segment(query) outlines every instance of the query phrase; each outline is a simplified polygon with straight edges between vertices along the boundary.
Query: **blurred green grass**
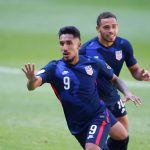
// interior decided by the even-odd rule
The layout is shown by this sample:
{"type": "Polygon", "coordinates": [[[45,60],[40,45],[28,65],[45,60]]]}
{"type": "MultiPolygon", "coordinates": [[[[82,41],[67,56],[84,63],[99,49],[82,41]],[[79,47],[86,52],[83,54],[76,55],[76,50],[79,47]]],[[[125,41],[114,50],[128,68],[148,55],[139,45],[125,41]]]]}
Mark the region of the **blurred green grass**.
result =
{"type": "MultiPolygon", "coordinates": [[[[95,28],[96,18],[99,13],[106,10],[114,12],[117,15],[120,29],[119,35],[128,39],[132,43],[135,50],[135,55],[140,65],[150,70],[150,63],[149,59],[150,55],[150,44],[149,40],[150,36],[150,32],[149,28],[150,22],[150,1],[146,0],[140,1],[132,0],[120,1],[116,0],[112,1],[94,0],[78,0],[74,1],[66,0],[25,0],[0,0],[0,66],[20,69],[24,63],[31,62],[36,64],[36,69],[39,69],[49,61],[53,59],[57,59],[61,57],[58,41],[57,33],[60,27],[67,25],[75,25],[81,30],[82,42],[84,42],[97,34],[95,28]]],[[[62,109],[57,99],[53,93],[51,88],[47,85],[32,92],[28,92],[26,88],[26,80],[23,74],[24,73],[14,74],[10,72],[0,72],[0,150],[42,150],[40,149],[49,150],[65,150],[70,149],[74,150],[81,149],[78,143],[70,134],[67,128],[62,109]]],[[[150,149],[149,138],[150,131],[149,110],[150,103],[149,100],[149,87],[147,83],[142,83],[146,86],[137,86],[133,84],[135,86],[128,86],[133,92],[141,97],[143,101],[143,105],[138,108],[131,104],[127,104],[127,107],[129,115],[131,141],[130,139],[129,150],[146,150],[150,149]]],[[[125,66],[121,74],[122,79],[133,80],[125,66]]]]}

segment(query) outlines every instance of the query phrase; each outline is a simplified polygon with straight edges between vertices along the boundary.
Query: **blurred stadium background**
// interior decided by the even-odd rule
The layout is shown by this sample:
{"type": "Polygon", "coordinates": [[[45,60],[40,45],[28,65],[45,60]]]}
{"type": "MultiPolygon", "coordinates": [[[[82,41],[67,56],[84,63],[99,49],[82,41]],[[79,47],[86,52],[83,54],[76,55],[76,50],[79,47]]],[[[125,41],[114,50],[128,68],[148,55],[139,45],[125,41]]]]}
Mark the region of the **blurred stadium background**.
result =
{"type": "MultiPolygon", "coordinates": [[[[81,148],[75,139],[70,134],[67,128],[61,106],[48,84],[33,92],[28,92],[26,88],[26,80],[20,68],[27,62],[32,62],[36,64],[36,69],[39,69],[49,61],[53,59],[57,59],[61,57],[59,49],[57,33],[60,27],[67,25],[75,25],[81,30],[82,42],[84,42],[97,34],[95,29],[97,15],[103,11],[111,11],[117,15],[119,24],[119,35],[128,39],[133,45],[135,51],[135,55],[138,61],[141,66],[150,70],[150,28],[150,1],[146,0],[141,1],[131,0],[122,1],[116,0],[112,1],[94,0],[77,0],[75,1],[65,0],[0,0],[0,150],[70,150],[76,150],[81,148]]],[[[126,104],[129,116],[130,128],[130,139],[129,150],[150,150],[150,122],[149,118],[150,112],[150,98],[149,94],[150,88],[150,84],[145,82],[139,82],[132,79],[125,66],[120,78],[125,80],[131,91],[140,96],[143,102],[142,106],[137,108],[130,102],[126,104]]]]}

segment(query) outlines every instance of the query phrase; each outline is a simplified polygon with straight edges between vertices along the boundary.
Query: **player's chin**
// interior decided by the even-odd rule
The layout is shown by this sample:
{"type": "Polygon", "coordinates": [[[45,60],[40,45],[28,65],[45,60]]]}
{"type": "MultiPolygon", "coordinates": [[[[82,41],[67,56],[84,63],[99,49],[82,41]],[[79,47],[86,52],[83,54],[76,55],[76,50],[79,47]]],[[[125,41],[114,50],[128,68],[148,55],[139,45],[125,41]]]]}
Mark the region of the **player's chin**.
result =
{"type": "Polygon", "coordinates": [[[109,38],[108,41],[110,42],[114,42],[116,38],[116,37],[112,38],[109,38]]]}
{"type": "Polygon", "coordinates": [[[65,56],[63,57],[65,61],[70,62],[71,59],[67,56],[65,56]]]}
{"type": "Polygon", "coordinates": [[[65,60],[69,59],[69,55],[67,54],[63,54],[63,56],[64,60],[65,60]]]}
{"type": "Polygon", "coordinates": [[[116,35],[110,35],[112,36],[108,36],[107,39],[109,42],[114,42],[116,38],[116,35]]]}

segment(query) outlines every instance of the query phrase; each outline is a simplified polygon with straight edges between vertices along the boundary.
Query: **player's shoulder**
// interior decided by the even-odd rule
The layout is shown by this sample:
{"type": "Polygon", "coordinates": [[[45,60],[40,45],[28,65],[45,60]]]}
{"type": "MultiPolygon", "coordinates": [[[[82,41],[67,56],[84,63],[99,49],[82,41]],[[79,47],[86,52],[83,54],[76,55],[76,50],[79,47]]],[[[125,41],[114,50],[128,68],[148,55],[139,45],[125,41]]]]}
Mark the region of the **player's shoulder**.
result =
{"type": "Polygon", "coordinates": [[[86,62],[100,64],[105,64],[106,62],[104,60],[95,58],[90,56],[84,55],[83,57],[81,54],[80,58],[81,56],[82,62],[86,62]]]}
{"type": "Polygon", "coordinates": [[[56,68],[59,63],[62,62],[62,59],[58,59],[60,60],[54,60],[50,61],[46,64],[44,68],[47,70],[51,70],[56,68]]]}
{"type": "Polygon", "coordinates": [[[83,49],[85,49],[89,47],[90,46],[91,46],[98,41],[98,37],[97,36],[89,40],[81,45],[80,50],[83,49]]]}
{"type": "Polygon", "coordinates": [[[115,42],[122,45],[126,45],[130,44],[129,40],[128,40],[125,38],[117,36],[115,42]]]}
{"type": "Polygon", "coordinates": [[[93,64],[97,63],[97,60],[94,58],[90,56],[84,55],[79,55],[80,59],[79,57],[79,63],[82,64],[93,64]]]}
{"type": "Polygon", "coordinates": [[[84,56],[86,55],[82,56],[81,54],[80,58],[82,59],[80,59],[82,63],[82,64],[89,65],[93,66],[94,67],[99,70],[100,69],[105,69],[103,68],[111,69],[111,68],[104,60],[95,58],[90,56],[84,56]]]}
{"type": "Polygon", "coordinates": [[[132,45],[127,39],[119,37],[117,37],[116,40],[115,46],[116,44],[118,47],[122,47],[120,48],[122,49],[124,53],[129,53],[133,51],[132,45]]]}
{"type": "Polygon", "coordinates": [[[58,60],[51,60],[53,61],[49,61],[47,64],[47,66],[53,66],[58,65],[56,64],[60,61],[58,60]]]}

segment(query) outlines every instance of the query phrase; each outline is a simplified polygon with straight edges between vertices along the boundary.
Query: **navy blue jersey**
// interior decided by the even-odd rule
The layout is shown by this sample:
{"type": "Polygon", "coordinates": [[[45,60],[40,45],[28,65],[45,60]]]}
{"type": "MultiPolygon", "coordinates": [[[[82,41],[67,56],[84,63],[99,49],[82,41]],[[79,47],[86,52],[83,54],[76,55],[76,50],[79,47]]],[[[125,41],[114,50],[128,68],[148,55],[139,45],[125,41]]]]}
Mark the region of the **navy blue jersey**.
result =
{"type": "Polygon", "coordinates": [[[66,62],[62,59],[54,61],[49,62],[45,67],[41,69],[37,75],[41,77],[42,77],[42,82],[45,83],[49,83],[51,84],[56,95],[60,101],[62,105],[68,126],[72,134],[76,134],[82,131],[88,124],[91,119],[100,113],[105,111],[105,107],[104,103],[100,99],[97,91],[97,87],[96,82],[97,76],[99,76],[107,78],[107,80],[111,80],[113,76],[113,70],[108,67],[104,61],[102,61],[92,58],[83,56],[79,56],[79,61],[76,65],[72,65],[66,62]]]}
{"type": "MultiPolygon", "coordinates": [[[[119,74],[122,68],[124,61],[128,67],[129,67],[137,63],[136,59],[134,58],[133,51],[131,44],[126,40],[122,38],[118,37],[116,39],[114,43],[110,47],[106,47],[101,44],[98,39],[98,37],[95,37],[87,42],[81,46],[79,53],[81,55],[85,55],[93,57],[104,60],[108,63],[108,65],[112,67],[115,74],[119,76],[119,74]]],[[[105,79],[98,79],[98,85],[98,89],[100,96],[105,101],[106,105],[110,105],[114,103],[120,99],[120,97],[117,91],[113,85],[108,81],[104,78],[105,79]],[[99,82],[100,83],[102,84],[99,85],[99,82]]]]}
{"type": "Polygon", "coordinates": [[[94,38],[82,45],[80,49],[79,54],[86,55],[101,59],[105,60],[108,64],[109,65],[113,68],[115,74],[119,76],[119,74],[122,68],[124,62],[126,63],[127,67],[129,67],[135,65],[137,62],[133,54],[133,49],[130,43],[125,39],[118,37],[116,39],[114,43],[110,47],[106,47],[99,42],[98,37],[96,37],[94,38]]]}

